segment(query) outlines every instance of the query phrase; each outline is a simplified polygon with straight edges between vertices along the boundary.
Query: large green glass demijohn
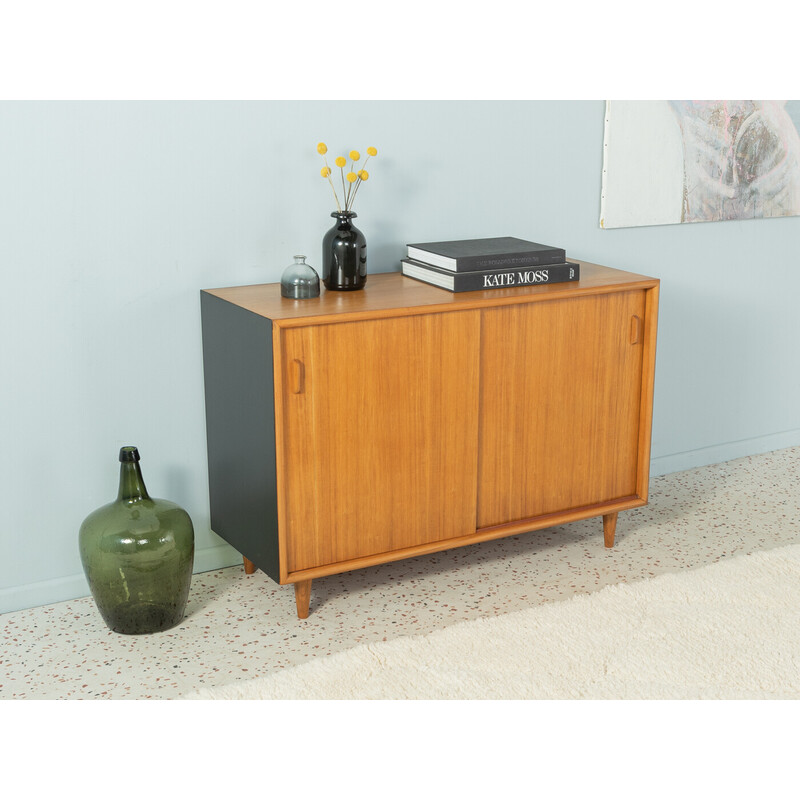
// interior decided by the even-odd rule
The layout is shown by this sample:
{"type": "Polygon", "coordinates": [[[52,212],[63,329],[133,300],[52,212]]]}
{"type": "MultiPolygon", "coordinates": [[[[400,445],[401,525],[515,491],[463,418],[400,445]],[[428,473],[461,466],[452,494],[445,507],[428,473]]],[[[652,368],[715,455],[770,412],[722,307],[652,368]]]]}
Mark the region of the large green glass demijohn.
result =
{"type": "Polygon", "coordinates": [[[116,501],[97,509],[86,518],[80,528],[79,540],[82,563],[94,600],[105,622],[112,631],[122,634],[146,634],[168,629],[179,623],[184,615],[192,575],[194,551],[194,532],[190,516],[175,503],[161,499],[149,498],[139,464],[140,457],[136,446],[121,447],[119,492],[116,501]]]}

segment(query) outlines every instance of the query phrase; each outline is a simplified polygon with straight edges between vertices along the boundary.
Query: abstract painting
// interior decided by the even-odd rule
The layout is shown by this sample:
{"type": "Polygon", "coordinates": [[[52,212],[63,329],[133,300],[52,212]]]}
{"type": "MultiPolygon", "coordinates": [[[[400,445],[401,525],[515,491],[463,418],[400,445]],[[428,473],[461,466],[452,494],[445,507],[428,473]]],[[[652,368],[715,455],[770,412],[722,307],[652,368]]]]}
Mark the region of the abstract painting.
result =
{"type": "Polygon", "coordinates": [[[600,224],[603,228],[761,218],[800,215],[800,101],[713,100],[709,101],[606,101],[606,111],[600,224]]]}

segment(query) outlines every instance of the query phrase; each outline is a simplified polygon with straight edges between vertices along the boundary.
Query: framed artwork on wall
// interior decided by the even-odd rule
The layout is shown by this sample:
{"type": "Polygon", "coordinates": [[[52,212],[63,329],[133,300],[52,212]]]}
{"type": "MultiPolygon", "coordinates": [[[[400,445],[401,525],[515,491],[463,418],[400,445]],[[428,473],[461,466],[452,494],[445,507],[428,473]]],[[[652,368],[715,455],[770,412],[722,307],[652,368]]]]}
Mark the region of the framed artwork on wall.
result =
{"type": "Polygon", "coordinates": [[[775,217],[800,215],[800,101],[716,100],[708,101],[606,101],[600,227],[608,228],[775,217]]]}

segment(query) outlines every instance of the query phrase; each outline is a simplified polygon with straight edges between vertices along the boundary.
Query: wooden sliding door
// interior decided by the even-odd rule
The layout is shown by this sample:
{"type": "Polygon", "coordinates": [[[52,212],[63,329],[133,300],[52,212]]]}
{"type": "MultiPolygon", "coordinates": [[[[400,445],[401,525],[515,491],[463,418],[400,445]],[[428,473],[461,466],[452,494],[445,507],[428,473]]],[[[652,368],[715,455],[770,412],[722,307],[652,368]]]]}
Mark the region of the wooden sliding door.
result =
{"type": "Polygon", "coordinates": [[[286,569],[289,573],[390,552],[474,533],[476,513],[480,311],[469,310],[287,328],[281,332],[283,431],[282,448],[285,506],[286,569]]]}
{"type": "Polygon", "coordinates": [[[645,291],[626,291],[487,309],[482,312],[481,395],[477,523],[482,528],[636,495],[645,311],[645,291]]]}

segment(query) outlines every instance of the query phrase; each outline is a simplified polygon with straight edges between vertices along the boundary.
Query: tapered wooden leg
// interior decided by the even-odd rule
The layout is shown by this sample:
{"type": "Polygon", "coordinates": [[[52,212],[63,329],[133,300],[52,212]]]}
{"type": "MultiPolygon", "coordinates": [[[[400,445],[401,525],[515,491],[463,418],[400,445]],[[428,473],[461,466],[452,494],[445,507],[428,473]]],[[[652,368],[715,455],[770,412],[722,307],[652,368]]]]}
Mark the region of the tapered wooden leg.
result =
{"type": "Polygon", "coordinates": [[[294,584],[295,590],[295,597],[297,610],[297,614],[300,619],[306,619],[309,615],[310,593],[312,580],[299,581],[294,584]]]}
{"type": "Polygon", "coordinates": [[[611,549],[614,545],[616,525],[617,523],[618,512],[603,515],[603,525],[605,546],[611,549]]]}
{"type": "Polygon", "coordinates": [[[253,574],[256,570],[256,565],[251,561],[245,557],[243,557],[244,568],[246,574],[253,574]]]}

